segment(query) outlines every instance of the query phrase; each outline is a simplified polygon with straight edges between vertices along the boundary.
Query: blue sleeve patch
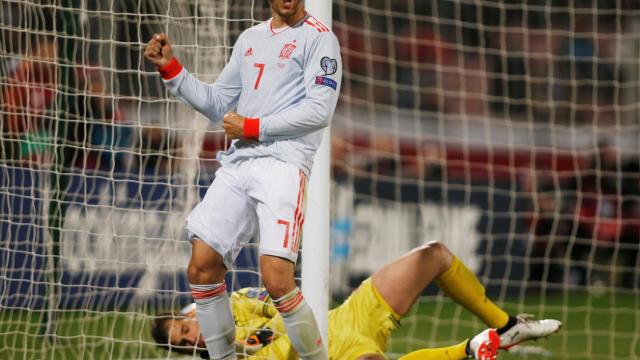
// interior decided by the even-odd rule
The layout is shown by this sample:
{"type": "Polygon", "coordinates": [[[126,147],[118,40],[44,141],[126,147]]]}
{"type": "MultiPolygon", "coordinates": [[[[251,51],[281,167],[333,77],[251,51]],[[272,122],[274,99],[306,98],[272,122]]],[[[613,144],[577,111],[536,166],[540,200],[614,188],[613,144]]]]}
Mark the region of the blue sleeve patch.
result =
{"type": "Polygon", "coordinates": [[[321,76],[317,76],[315,80],[315,83],[319,85],[322,85],[330,87],[334,89],[335,90],[337,90],[337,82],[327,77],[321,76]]]}

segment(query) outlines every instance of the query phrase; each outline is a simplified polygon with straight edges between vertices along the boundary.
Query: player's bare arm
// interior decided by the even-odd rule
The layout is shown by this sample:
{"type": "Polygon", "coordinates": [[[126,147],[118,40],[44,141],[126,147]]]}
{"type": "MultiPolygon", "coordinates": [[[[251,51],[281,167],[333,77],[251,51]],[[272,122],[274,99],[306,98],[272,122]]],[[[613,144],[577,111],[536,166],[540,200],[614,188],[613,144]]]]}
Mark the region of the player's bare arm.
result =
{"type": "Polygon", "coordinates": [[[172,48],[168,36],[164,33],[156,33],[147,44],[144,53],[145,57],[157,68],[160,69],[164,67],[169,64],[174,57],[172,52],[172,48]]]}

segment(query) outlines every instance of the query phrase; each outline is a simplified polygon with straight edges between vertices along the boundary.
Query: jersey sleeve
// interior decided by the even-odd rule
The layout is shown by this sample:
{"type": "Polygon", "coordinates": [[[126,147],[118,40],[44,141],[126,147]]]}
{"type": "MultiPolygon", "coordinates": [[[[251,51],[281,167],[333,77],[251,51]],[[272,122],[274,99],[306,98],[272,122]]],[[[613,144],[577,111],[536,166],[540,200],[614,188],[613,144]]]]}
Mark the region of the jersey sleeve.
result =
{"type": "Polygon", "coordinates": [[[183,68],[178,75],[170,79],[163,80],[167,88],[172,94],[204,115],[212,121],[220,120],[225,113],[231,109],[236,107],[242,88],[241,73],[240,44],[242,37],[237,40],[232,53],[231,58],[213,84],[208,84],[199,80],[185,69],[183,68]]]}
{"type": "Polygon", "coordinates": [[[342,77],[342,64],[339,45],[336,36],[331,32],[321,34],[315,38],[306,55],[306,60],[304,66],[305,98],[293,106],[278,113],[260,119],[259,141],[270,141],[300,137],[329,125],[337,103],[342,77]]]}

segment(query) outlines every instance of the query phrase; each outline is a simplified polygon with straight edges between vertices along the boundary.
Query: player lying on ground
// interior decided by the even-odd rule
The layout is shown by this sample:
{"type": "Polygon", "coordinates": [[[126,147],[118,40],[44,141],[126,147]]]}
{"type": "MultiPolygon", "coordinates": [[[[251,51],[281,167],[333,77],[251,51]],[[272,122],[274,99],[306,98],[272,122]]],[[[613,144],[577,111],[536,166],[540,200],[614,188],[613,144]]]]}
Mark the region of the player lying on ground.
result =
{"type": "MultiPolygon", "coordinates": [[[[484,288],[473,273],[441,243],[431,243],[413,250],[381,268],[361,284],[344,303],[329,312],[329,358],[339,360],[374,360],[385,359],[384,355],[391,332],[398,328],[401,317],[408,312],[426,286],[433,281],[450,297],[476,315],[491,328],[470,339],[453,346],[435,349],[421,349],[405,356],[401,360],[422,359],[464,359],[470,357],[478,359],[494,359],[497,352],[496,347],[507,349],[524,341],[546,337],[558,331],[562,324],[556,320],[534,320],[511,316],[486,298],[484,288]]],[[[297,359],[296,355],[285,332],[281,317],[273,306],[267,293],[259,289],[245,289],[233,293],[231,302],[237,325],[238,352],[252,354],[251,358],[280,359],[297,359]]],[[[204,345],[198,323],[188,311],[182,316],[159,316],[154,323],[152,334],[158,344],[179,351],[192,353],[195,346],[202,349],[204,345]]]]}

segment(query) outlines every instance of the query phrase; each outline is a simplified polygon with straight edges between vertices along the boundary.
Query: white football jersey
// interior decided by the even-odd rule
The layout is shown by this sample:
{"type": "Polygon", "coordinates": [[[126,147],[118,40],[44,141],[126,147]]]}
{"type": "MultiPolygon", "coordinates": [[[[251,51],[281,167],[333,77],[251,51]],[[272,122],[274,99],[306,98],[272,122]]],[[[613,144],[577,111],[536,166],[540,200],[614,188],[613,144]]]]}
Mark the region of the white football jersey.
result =
{"type": "Polygon", "coordinates": [[[296,166],[309,175],[315,154],[322,140],[322,129],[329,125],[335,109],[341,84],[342,68],[339,45],[336,36],[328,27],[313,17],[307,14],[301,21],[292,26],[273,30],[271,19],[244,31],[235,43],[230,60],[214,83],[208,84],[199,81],[184,68],[177,76],[164,81],[170,92],[212,120],[219,121],[227,111],[236,109],[239,114],[248,118],[259,118],[259,141],[245,139],[234,141],[230,148],[217,155],[222,163],[257,157],[271,156],[296,166]]]}

